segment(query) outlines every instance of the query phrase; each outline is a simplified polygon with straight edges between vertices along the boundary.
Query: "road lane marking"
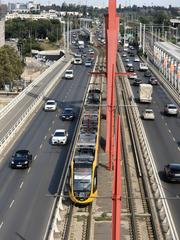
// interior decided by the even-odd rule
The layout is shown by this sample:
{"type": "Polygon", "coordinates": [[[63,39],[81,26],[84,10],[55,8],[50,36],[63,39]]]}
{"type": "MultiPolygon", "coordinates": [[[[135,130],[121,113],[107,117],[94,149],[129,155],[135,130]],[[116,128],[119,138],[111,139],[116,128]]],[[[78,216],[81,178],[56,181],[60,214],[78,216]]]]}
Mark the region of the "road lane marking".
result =
{"type": "Polygon", "coordinates": [[[3,224],[3,222],[1,222],[0,226],[0,230],[2,228],[3,224]]]}
{"type": "Polygon", "coordinates": [[[45,136],[44,139],[45,141],[47,138],[47,136],[45,136]]]}
{"type": "Polygon", "coordinates": [[[42,143],[40,146],[40,150],[42,147],[42,143]]]}
{"type": "Polygon", "coordinates": [[[167,126],[167,123],[164,124],[167,126]]]}
{"type": "Polygon", "coordinates": [[[58,114],[56,114],[56,117],[58,117],[58,114]]]}
{"type": "Polygon", "coordinates": [[[53,124],[56,122],[53,120],[52,123],[53,124]]]}
{"type": "Polygon", "coordinates": [[[10,209],[14,203],[14,201],[13,199],[9,207],[10,209]]]}
{"type": "Polygon", "coordinates": [[[173,138],[174,143],[176,141],[174,137],[173,138]]]}
{"type": "Polygon", "coordinates": [[[37,155],[35,155],[34,160],[38,159],[37,158],[37,155]]]}
{"type": "Polygon", "coordinates": [[[51,126],[48,130],[50,131],[51,130],[51,126]]]}
{"type": "Polygon", "coordinates": [[[31,166],[28,170],[28,174],[30,172],[31,168],[31,166]]]}
{"type": "Polygon", "coordinates": [[[178,147],[179,152],[180,151],[180,147],[178,147]]]}
{"type": "Polygon", "coordinates": [[[171,133],[171,131],[172,130],[168,129],[168,132],[171,133]]]}
{"type": "Polygon", "coordinates": [[[21,189],[24,183],[22,182],[21,181],[20,188],[21,189]]]}

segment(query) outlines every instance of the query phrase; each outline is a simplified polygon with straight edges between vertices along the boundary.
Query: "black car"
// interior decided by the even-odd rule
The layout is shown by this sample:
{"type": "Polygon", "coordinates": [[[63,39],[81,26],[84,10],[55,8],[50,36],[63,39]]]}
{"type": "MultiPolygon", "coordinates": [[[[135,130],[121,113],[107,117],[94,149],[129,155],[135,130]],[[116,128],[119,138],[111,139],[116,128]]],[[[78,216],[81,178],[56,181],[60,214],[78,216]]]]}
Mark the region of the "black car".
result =
{"type": "Polygon", "coordinates": [[[149,71],[145,71],[144,76],[147,77],[151,77],[151,72],[149,71]]]}
{"type": "Polygon", "coordinates": [[[131,66],[128,68],[128,72],[134,72],[134,68],[135,67],[131,66]]]}
{"type": "Polygon", "coordinates": [[[171,163],[169,164],[164,167],[164,171],[165,179],[168,181],[180,181],[180,163],[171,163]]]}
{"type": "Polygon", "coordinates": [[[12,157],[10,164],[11,168],[28,168],[32,162],[32,156],[29,151],[30,150],[19,150],[17,151],[16,151],[14,155],[12,157]]]}
{"type": "Polygon", "coordinates": [[[152,77],[149,79],[149,83],[152,85],[157,85],[158,83],[157,79],[154,77],[152,77]]]}
{"type": "Polygon", "coordinates": [[[139,86],[142,82],[142,80],[140,79],[135,79],[133,85],[135,86],[139,86]]]}
{"type": "Polygon", "coordinates": [[[62,112],[61,119],[64,120],[70,120],[70,121],[74,120],[75,116],[75,114],[72,108],[64,108],[64,110],[62,112]]]}
{"type": "Polygon", "coordinates": [[[130,52],[129,55],[130,57],[134,57],[136,55],[132,52],[130,52]]]}

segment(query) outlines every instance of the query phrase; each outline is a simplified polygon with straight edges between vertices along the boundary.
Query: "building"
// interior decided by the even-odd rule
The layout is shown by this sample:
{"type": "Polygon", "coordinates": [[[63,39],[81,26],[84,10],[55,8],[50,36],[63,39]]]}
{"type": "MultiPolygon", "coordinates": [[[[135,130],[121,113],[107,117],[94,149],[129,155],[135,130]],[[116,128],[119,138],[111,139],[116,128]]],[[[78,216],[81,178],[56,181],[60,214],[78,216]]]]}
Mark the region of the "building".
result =
{"type": "Polygon", "coordinates": [[[0,19],[0,47],[4,46],[5,42],[5,20],[4,19],[0,19]]]}
{"type": "Polygon", "coordinates": [[[171,84],[177,91],[179,94],[180,92],[180,47],[176,45],[169,42],[155,42],[154,49],[154,63],[160,70],[164,76],[171,84]]]}

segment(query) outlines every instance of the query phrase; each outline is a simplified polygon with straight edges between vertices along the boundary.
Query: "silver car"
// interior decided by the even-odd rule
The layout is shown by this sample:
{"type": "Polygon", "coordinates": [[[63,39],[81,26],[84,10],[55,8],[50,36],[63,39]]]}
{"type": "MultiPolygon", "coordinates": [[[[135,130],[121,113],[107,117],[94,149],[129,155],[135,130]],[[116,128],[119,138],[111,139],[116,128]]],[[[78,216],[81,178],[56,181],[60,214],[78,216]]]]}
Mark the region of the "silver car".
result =
{"type": "Polygon", "coordinates": [[[167,115],[172,115],[177,116],[178,114],[178,109],[176,105],[174,104],[166,104],[164,108],[164,113],[167,115]]]}

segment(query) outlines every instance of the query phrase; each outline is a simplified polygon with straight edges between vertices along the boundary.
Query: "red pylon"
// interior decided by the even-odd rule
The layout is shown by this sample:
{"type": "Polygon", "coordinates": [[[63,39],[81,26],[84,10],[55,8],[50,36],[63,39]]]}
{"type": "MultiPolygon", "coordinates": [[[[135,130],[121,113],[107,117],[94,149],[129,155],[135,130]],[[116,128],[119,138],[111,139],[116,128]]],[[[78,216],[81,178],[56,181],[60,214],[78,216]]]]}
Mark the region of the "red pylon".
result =
{"type": "Polygon", "coordinates": [[[112,170],[112,166],[113,158],[112,158],[114,151],[114,126],[113,128],[114,120],[114,89],[115,83],[114,85],[115,77],[116,59],[117,51],[118,37],[119,21],[119,17],[117,16],[116,9],[116,0],[109,0],[109,4],[108,13],[105,19],[106,29],[106,56],[107,88],[107,101],[106,118],[107,122],[106,129],[106,152],[108,153],[109,161],[108,167],[111,171],[112,170]]]}
{"type": "Polygon", "coordinates": [[[120,233],[121,213],[121,199],[122,193],[121,167],[121,140],[120,121],[120,116],[118,115],[116,123],[116,147],[115,152],[114,171],[113,183],[112,202],[112,240],[120,240],[120,233]]]}

